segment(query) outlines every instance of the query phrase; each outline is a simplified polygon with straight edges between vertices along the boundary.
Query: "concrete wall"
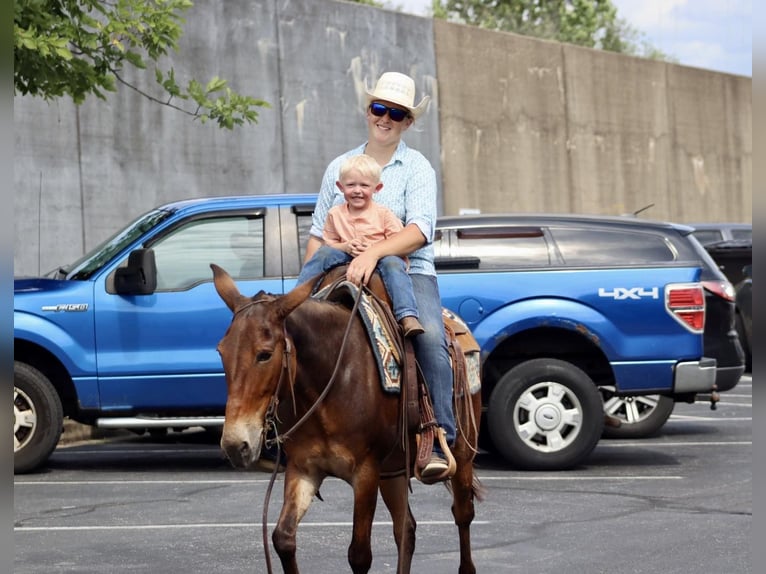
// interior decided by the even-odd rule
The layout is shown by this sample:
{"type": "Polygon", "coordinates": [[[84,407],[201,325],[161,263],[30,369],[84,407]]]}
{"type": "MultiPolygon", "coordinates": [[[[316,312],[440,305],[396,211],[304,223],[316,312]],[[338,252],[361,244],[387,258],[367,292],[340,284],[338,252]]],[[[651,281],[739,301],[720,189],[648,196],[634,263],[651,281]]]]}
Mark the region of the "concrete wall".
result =
{"type": "Polygon", "coordinates": [[[489,212],[510,211],[544,211],[613,214],[632,212],[653,203],[646,216],[677,221],[752,221],[752,102],[750,92],[753,79],[707,71],[436,21],[434,33],[440,96],[445,212],[456,213],[463,207],[489,212]]]}
{"type": "MultiPolygon", "coordinates": [[[[430,158],[442,182],[440,212],[451,215],[466,207],[488,212],[521,211],[624,213],[654,203],[646,216],[679,221],[752,221],[752,79],[622,56],[443,22],[336,0],[294,2],[287,0],[198,0],[189,13],[179,52],[168,61],[182,84],[192,77],[204,81],[215,75],[227,78],[234,89],[272,102],[272,108],[262,110],[258,124],[229,131],[194,122],[123,87],[105,101],[93,99],[78,107],[65,99],[50,103],[26,97],[15,97],[15,274],[42,273],[82,255],[136,216],[161,203],[186,197],[316,191],[324,168],[333,157],[366,139],[363,106],[364,88],[386,70],[404,71],[415,77],[418,93],[433,97],[428,112],[406,133],[405,140],[430,158]]],[[[141,89],[159,96],[150,69],[148,74],[130,74],[128,79],[141,89]]]]}

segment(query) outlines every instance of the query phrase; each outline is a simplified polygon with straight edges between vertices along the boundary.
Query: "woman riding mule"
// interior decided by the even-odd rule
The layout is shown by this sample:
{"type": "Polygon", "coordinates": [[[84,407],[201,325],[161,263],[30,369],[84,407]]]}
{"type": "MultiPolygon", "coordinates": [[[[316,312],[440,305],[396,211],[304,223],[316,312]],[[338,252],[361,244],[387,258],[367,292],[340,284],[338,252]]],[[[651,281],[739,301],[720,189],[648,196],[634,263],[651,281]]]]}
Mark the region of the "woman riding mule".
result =
{"type": "MultiPolygon", "coordinates": [[[[401,231],[371,245],[357,246],[349,252],[354,257],[347,268],[347,276],[353,283],[364,284],[370,279],[380,260],[388,256],[406,256],[409,260],[409,272],[417,305],[418,319],[426,331],[413,339],[413,345],[419,365],[429,390],[435,417],[445,440],[435,442],[431,459],[422,473],[423,482],[436,482],[449,477],[449,458],[445,451],[455,439],[455,417],[452,406],[452,379],[442,317],[441,302],[434,263],[433,241],[437,212],[437,181],[435,171],[423,154],[405,144],[401,137],[427,109],[430,98],[426,95],[415,106],[415,82],[410,76],[396,72],[387,72],[380,76],[373,90],[366,90],[365,110],[368,138],[366,142],[331,161],[324,174],[314,212],[304,261],[308,262],[317,250],[326,249],[321,237],[329,209],[344,202],[344,196],[336,186],[340,167],[349,156],[363,154],[373,157],[382,168],[381,176],[382,188],[376,195],[376,202],[392,210],[405,225],[401,231]]],[[[298,278],[299,283],[311,279],[312,271],[302,271],[298,278]]]]}
{"type": "MultiPolygon", "coordinates": [[[[309,297],[314,285],[304,282],[283,297],[260,293],[252,297],[241,295],[231,277],[218,266],[212,265],[216,290],[233,313],[233,320],[218,347],[225,371],[228,393],[221,446],[234,466],[248,468],[257,462],[269,424],[276,425],[275,436],[290,435],[284,442],[286,461],[283,507],[271,537],[285,573],[298,574],[296,558],[296,530],[326,476],[339,477],[352,486],[354,499],[352,540],[348,550],[348,560],[354,574],[368,573],[372,563],[371,532],[378,490],[391,514],[399,557],[397,573],[409,573],[415,540],[415,521],[408,503],[407,458],[404,453],[414,453],[414,436],[407,445],[402,445],[400,395],[383,391],[376,360],[362,320],[345,305],[309,297]]],[[[479,497],[480,486],[473,473],[480,413],[480,391],[472,395],[464,391],[456,403],[458,431],[453,451],[458,467],[449,482],[453,496],[452,511],[460,534],[460,574],[475,574],[470,547],[470,525],[474,516],[474,497],[479,497]]]]}

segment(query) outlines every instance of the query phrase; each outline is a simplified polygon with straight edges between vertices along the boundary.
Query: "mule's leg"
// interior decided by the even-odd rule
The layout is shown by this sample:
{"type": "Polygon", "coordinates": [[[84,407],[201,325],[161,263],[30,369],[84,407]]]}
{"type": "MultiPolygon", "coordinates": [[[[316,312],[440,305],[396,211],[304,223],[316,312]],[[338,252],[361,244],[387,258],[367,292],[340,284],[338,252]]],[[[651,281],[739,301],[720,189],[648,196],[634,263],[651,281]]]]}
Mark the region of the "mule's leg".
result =
{"type": "Polygon", "coordinates": [[[409,492],[406,476],[402,476],[382,480],[380,484],[380,490],[383,500],[392,516],[394,538],[396,542],[398,553],[398,561],[397,574],[409,574],[415,546],[415,540],[416,522],[412,514],[408,500],[409,492]]]}
{"type": "Polygon", "coordinates": [[[458,460],[457,473],[451,478],[452,490],[452,515],[455,519],[460,540],[460,563],[459,574],[477,574],[471,555],[471,525],[475,513],[473,503],[473,465],[471,461],[458,460]]]}
{"type": "Polygon", "coordinates": [[[470,527],[475,515],[473,481],[473,455],[465,445],[459,445],[454,452],[457,464],[457,470],[451,481],[451,486],[453,498],[452,513],[459,532],[460,552],[460,559],[459,574],[475,574],[476,570],[472,559],[471,550],[470,527]]]}
{"type": "Polygon", "coordinates": [[[313,477],[299,474],[288,465],[285,475],[284,500],[279,518],[272,536],[273,543],[280,560],[285,574],[299,574],[296,558],[296,537],[298,525],[308,509],[322,480],[313,477]]]}
{"type": "Polygon", "coordinates": [[[369,571],[372,561],[371,538],[372,525],[376,508],[380,472],[378,466],[369,462],[360,466],[353,478],[354,504],[352,540],[348,550],[348,561],[354,574],[365,574],[369,571]]]}

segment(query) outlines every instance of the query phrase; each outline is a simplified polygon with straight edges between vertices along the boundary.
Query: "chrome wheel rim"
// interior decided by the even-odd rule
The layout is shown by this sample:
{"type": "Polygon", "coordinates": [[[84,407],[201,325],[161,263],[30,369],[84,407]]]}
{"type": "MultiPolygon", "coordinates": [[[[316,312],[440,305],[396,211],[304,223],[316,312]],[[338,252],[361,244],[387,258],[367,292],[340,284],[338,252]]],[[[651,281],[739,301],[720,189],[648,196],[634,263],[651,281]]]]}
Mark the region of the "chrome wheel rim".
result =
{"type": "Polygon", "coordinates": [[[26,393],[14,386],[14,453],[24,448],[32,439],[37,428],[37,416],[33,401],[29,397],[26,393]]]}
{"type": "Polygon", "coordinates": [[[567,387],[556,382],[541,382],[530,387],[520,396],[514,407],[513,418],[514,427],[521,440],[528,446],[536,451],[548,453],[561,451],[573,443],[579,435],[582,428],[582,406],[576,395],[567,387]]]}

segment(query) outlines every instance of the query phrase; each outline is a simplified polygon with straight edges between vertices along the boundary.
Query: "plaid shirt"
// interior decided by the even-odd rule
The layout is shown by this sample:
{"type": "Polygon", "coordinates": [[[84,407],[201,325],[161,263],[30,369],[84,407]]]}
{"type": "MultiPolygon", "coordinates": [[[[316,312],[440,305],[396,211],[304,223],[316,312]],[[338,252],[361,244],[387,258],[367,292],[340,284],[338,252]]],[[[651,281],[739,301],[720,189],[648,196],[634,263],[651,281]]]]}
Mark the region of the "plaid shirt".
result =
{"type": "MultiPolygon", "coordinates": [[[[389,163],[383,168],[381,176],[383,188],[374,195],[374,201],[387,207],[402,220],[404,225],[415,223],[427,239],[427,243],[409,255],[410,273],[415,273],[435,276],[433,241],[437,212],[437,185],[435,172],[429,161],[418,151],[407,147],[401,140],[389,163]]],[[[335,158],[328,166],[324,174],[312,221],[311,235],[321,239],[326,218],[331,207],[345,202],[342,192],[336,186],[341,165],[348,156],[364,154],[366,143],[335,158]]]]}

